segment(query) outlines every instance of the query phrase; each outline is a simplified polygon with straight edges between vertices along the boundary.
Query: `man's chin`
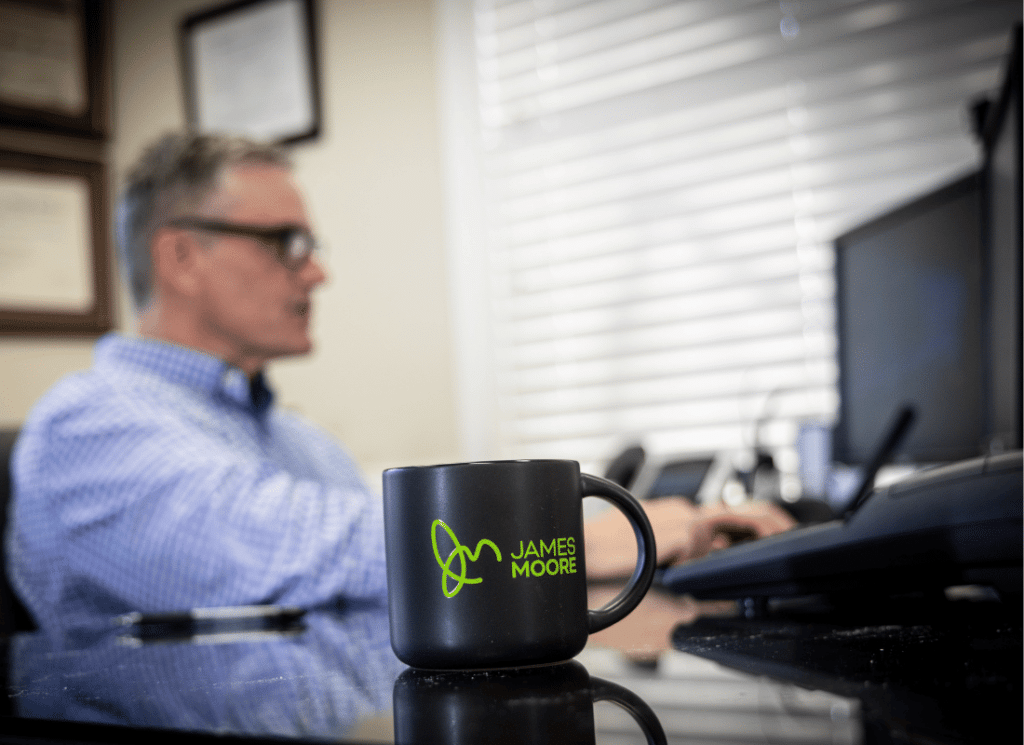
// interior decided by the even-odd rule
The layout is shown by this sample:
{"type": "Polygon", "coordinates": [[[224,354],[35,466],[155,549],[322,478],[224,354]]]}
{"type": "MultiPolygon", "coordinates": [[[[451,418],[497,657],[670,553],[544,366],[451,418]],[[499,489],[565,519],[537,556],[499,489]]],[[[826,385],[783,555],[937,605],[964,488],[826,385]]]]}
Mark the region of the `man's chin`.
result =
{"type": "Polygon", "coordinates": [[[302,340],[291,341],[274,346],[266,356],[268,360],[273,359],[282,359],[300,357],[308,355],[314,351],[315,345],[309,337],[302,340]]]}
{"type": "Polygon", "coordinates": [[[306,343],[292,347],[282,353],[281,357],[299,357],[311,354],[314,350],[315,346],[312,340],[307,340],[306,343]]]}

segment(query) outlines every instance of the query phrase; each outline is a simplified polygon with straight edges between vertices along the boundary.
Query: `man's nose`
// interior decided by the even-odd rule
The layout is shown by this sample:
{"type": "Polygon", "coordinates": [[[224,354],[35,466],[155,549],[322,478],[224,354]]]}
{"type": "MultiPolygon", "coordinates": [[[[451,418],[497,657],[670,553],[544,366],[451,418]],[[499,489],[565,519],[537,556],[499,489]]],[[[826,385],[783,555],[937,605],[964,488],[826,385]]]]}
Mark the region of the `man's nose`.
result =
{"type": "Polygon", "coordinates": [[[312,288],[324,283],[328,277],[321,258],[311,254],[298,271],[298,275],[303,284],[308,287],[312,288]]]}

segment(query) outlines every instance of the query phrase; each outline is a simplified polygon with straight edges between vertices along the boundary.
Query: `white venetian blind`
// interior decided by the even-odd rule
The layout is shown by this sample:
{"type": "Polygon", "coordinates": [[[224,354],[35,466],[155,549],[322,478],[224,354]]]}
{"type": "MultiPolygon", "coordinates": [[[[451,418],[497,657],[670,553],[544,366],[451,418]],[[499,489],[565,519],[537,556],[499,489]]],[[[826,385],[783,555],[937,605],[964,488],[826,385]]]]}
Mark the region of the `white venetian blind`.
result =
{"type": "Polygon", "coordinates": [[[484,219],[486,314],[500,454],[509,457],[568,457],[591,463],[609,457],[628,440],[641,440],[660,452],[734,449],[758,439],[770,448],[791,448],[801,420],[830,420],[836,410],[831,239],[850,227],[978,166],[981,153],[971,134],[969,104],[997,87],[1019,3],[990,0],[806,0],[782,3],[750,0],[475,0],[473,14],[484,219]]]}

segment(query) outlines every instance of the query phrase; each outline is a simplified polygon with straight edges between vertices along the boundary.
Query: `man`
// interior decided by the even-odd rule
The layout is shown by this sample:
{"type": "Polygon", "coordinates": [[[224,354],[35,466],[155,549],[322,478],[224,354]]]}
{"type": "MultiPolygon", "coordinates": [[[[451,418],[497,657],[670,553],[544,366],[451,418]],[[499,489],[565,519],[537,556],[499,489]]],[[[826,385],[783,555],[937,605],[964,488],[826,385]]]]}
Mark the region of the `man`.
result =
{"type": "MultiPolygon", "coordinates": [[[[381,505],[361,479],[353,462],[334,440],[302,419],[277,409],[263,375],[264,365],[276,358],[310,352],[311,292],[325,280],[300,194],[292,180],[287,158],[274,148],[235,138],[171,135],[154,144],[130,173],[116,215],[122,262],[139,314],[139,339],[110,334],[97,344],[93,369],[64,379],[38,403],[22,430],[13,460],[14,490],[7,540],[8,572],[17,592],[41,626],[58,629],[79,619],[138,611],[178,611],[201,607],[273,603],[313,607],[348,598],[380,598],[386,591],[381,505]]],[[[722,542],[720,528],[737,525],[759,536],[789,527],[772,514],[722,514],[696,510],[682,500],[664,500],[648,507],[662,562],[701,556],[722,542]]],[[[632,571],[636,550],[631,531],[615,510],[587,526],[588,575],[608,578],[632,571]]]]}
{"type": "Polygon", "coordinates": [[[302,200],[284,154],[273,148],[230,137],[171,135],[152,146],[129,175],[117,214],[119,249],[139,314],[139,339],[110,334],[97,344],[93,369],[64,379],[39,402],[23,428],[13,459],[14,495],[7,539],[8,571],[16,590],[41,626],[57,628],[85,616],[265,603],[311,607],[335,602],[340,598],[377,598],[386,592],[381,507],[346,453],[327,435],[296,416],[277,409],[262,372],[271,359],[310,352],[311,293],[325,280],[302,200]]]}

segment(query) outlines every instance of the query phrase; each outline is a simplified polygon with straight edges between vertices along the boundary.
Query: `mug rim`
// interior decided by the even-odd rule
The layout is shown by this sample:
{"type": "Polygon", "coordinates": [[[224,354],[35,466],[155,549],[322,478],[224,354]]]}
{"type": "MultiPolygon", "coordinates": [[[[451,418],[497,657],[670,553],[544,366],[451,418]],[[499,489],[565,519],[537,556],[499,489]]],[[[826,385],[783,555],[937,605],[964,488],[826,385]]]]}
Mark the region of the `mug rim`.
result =
{"type": "Polygon", "coordinates": [[[417,465],[393,467],[385,469],[383,473],[402,471],[427,470],[458,467],[489,466],[503,466],[537,464],[576,464],[579,468],[579,462],[571,459],[543,458],[524,458],[522,459],[507,459],[479,460],[427,465],[417,465]]]}

